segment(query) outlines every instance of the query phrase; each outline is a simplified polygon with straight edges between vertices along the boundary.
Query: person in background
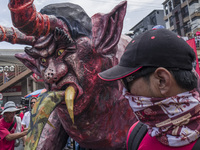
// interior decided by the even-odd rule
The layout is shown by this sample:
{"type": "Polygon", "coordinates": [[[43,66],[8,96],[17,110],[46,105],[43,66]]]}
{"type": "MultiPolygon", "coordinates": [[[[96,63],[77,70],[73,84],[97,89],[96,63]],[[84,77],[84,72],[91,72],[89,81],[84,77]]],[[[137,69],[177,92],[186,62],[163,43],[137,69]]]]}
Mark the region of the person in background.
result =
{"type": "Polygon", "coordinates": [[[17,104],[17,108],[20,110],[17,112],[16,111],[16,115],[20,117],[22,121],[24,114],[24,112],[23,112],[25,108],[26,107],[21,106],[23,105],[17,104]]]}
{"type": "Polygon", "coordinates": [[[124,96],[126,97],[139,122],[135,123],[129,130],[127,138],[127,149],[133,150],[133,147],[138,150],[147,150],[151,149],[156,150],[190,150],[194,147],[200,150],[200,98],[199,94],[200,90],[198,86],[200,81],[199,77],[194,68],[196,59],[193,49],[178,35],[166,29],[153,29],[145,32],[134,38],[127,46],[125,51],[120,60],[119,64],[103,72],[99,73],[100,78],[106,81],[110,81],[121,80],[125,87],[123,91],[124,96]],[[137,125],[142,123],[147,129],[147,131],[141,139],[141,142],[137,141],[139,136],[134,136],[133,132],[137,125]]]}
{"type": "Polygon", "coordinates": [[[72,144],[72,138],[70,137],[69,136],[66,144],[63,150],[66,150],[73,149],[72,144]]]}
{"type": "Polygon", "coordinates": [[[13,101],[9,101],[4,105],[4,109],[1,114],[3,115],[3,118],[0,119],[0,150],[14,150],[15,139],[16,140],[22,137],[23,137],[27,134],[27,130],[24,130],[24,128],[21,124],[21,118],[16,116],[15,113],[20,109],[17,109],[15,104],[13,101]]]}
{"type": "Polygon", "coordinates": [[[4,72],[4,83],[8,82],[9,80],[9,76],[7,72],[4,72]]]}
{"type": "Polygon", "coordinates": [[[23,120],[24,114],[24,109],[26,108],[22,108],[20,111],[19,115],[21,119],[22,120],[23,120]]]}
{"type": "Polygon", "coordinates": [[[31,111],[34,106],[34,105],[37,100],[37,98],[36,97],[32,97],[30,103],[31,109],[25,113],[22,121],[22,125],[26,128],[28,128],[30,121],[31,111]]]}

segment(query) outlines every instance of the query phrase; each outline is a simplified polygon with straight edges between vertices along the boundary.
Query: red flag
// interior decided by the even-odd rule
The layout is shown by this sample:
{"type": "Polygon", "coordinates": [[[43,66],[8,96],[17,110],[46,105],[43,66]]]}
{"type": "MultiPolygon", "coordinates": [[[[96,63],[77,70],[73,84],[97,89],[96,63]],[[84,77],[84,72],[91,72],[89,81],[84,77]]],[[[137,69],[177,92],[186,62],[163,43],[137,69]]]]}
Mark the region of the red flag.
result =
{"type": "Polygon", "coordinates": [[[197,52],[196,48],[195,39],[193,38],[191,39],[190,39],[186,41],[193,49],[195,53],[196,57],[196,71],[200,76],[199,66],[197,52]]]}

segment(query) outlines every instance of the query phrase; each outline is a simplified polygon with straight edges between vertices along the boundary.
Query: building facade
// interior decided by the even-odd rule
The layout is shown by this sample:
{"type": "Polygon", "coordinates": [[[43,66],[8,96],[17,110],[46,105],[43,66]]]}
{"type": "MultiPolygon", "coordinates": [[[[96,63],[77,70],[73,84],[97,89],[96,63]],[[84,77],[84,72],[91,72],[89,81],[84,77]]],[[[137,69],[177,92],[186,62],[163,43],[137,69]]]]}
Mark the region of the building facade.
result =
{"type": "Polygon", "coordinates": [[[25,51],[22,49],[0,49],[0,95],[2,96],[0,99],[0,106],[2,106],[8,101],[13,101],[17,104],[20,104],[23,97],[28,94],[38,89],[40,89],[44,88],[44,84],[41,79],[25,66],[17,59],[13,56],[17,53],[22,53],[25,51]]]}
{"type": "Polygon", "coordinates": [[[177,33],[178,34],[184,37],[185,36],[190,38],[195,37],[197,32],[200,31],[200,0],[166,0],[161,4],[163,4],[164,12],[164,19],[166,26],[166,28],[177,33]]]}
{"type": "Polygon", "coordinates": [[[130,33],[132,33],[128,35],[132,37],[132,38],[137,35],[139,35],[141,33],[151,29],[156,25],[161,25],[165,27],[165,21],[163,20],[164,16],[164,11],[162,10],[154,10],[149,14],[133,27],[130,29],[130,33]]]}

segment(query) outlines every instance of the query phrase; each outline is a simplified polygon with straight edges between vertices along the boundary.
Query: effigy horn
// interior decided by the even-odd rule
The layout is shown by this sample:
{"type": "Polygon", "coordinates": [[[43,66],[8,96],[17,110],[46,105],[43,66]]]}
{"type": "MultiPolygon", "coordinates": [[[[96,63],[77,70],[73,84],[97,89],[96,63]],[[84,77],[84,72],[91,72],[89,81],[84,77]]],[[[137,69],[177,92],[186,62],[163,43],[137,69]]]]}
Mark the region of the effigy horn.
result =
{"type": "Polygon", "coordinates": [[[35,36],[36,37],[45,36],[54,31],[55,27],[57,27],[65,30],[65,32],[69,33],[68,30],[68,28],[63,21],[59,19],[55,16],[48,16],[44,14],[42,14],[36,11],[35,5],[33,3],[34,0],[10,0],[8,6],[11,12],[12,21],[14,26],[20,31],[27,35],[35,36]]]}
{"type": "Polygon", "coordinates": [[[15,29],[11,27],[6,27],[0,26],[0,41],[4,41],[14,44],[21,44],[30,45],[32,46],[35,42],[35,37],[31,36],[27,36],[16,29],[15,29]]]}

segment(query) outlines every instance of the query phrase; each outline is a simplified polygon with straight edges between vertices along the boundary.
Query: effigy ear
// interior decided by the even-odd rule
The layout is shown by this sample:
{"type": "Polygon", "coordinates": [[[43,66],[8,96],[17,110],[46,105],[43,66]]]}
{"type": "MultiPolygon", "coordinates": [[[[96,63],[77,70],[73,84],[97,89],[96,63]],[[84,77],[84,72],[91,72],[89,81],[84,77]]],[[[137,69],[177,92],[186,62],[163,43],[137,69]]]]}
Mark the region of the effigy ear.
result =
{"type": "Polygon", "coordinates": [[[127,1],[123,1],[114,8],[110,13],[106,14],[102,14],[98,13],[92,16],[92,43],[93,49],[94,49],[99,53],[105,54],[112,53],[113,53],[114,47],[118,44],[121,34],[123,26],[123,21],[126,13],[127,1]]]}

